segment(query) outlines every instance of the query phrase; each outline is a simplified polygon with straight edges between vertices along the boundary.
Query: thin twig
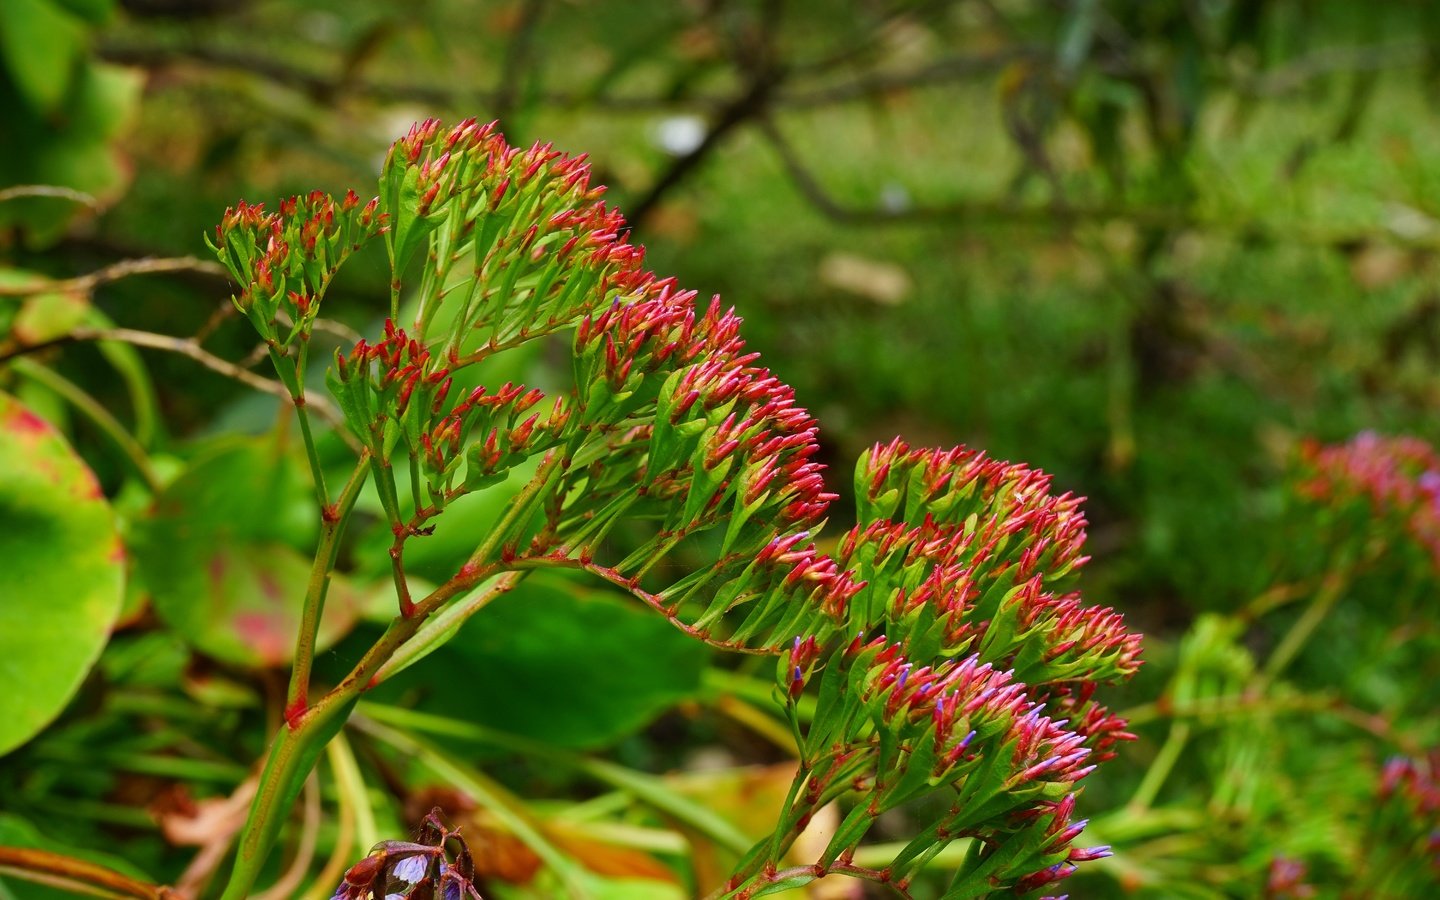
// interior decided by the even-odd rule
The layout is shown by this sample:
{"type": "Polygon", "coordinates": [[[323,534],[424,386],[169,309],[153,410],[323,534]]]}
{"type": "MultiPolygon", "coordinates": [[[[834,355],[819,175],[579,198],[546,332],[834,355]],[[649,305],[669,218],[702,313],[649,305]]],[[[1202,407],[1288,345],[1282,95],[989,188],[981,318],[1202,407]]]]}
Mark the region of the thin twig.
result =
{"type": "Polygon", "coordinates": [[[1126,221],[1138,227],[1169,230],[1192,229],[1230,237],[1284,244],[1317,246],[1339,249],[1372,241],[1428,253],[1440,252],[1440,235],[1412,238],[1382,229],[1348,233],[1320,231],[1295,225],[1275,226],[1253,220],[1224,221],[1181,208],[1152,208],[1111,205],[1044,207],[982,201],[970,201],[893,209],[847,205],[839,201],[820,183],[772,120],[765,116],[756,123],[802,196],[825,217],[839,223],[873,226],[939,224],[957,226],[1000,225],[1046,228],[1068,227],[1081,222],[1126,221]]]}
{"type": "Polygon", "coordinates": [[[23,198],[35,197],[65,199],[95,210],[100,209],[100,203],[93,195],[67,187],[55,185],[18,185],[0,189],[0,202],[23,198]]]}
{"type": "MultiPolygon", "coordinates": [[[[207,351],[193,339],[125,328],[100,328],[80,327],[52,340],[24,346],[10,348],[0,353],[0,364],[9,359],[67,343],[97,341],[117,341],[143,347],[162,350],[185,356],[220,374],[240,382],[256,390],[291,401],[290,393],[281,382],[260,376],[207,351]]],[[[358,452],[362,449],[344,425],[343,418],[335,407],[323,397],[307,397],[307,405],[334,426],[339,434],[358,452]]]]}
{"type": "Polygon", "coordinates": [[[23,296],[44,292],[90,293],[97,285],[116,281],[135,275],[181,272],[193,272],[224,277],[226,273],[225,269],[217,263],[192,257],[148,258],[123,260],[82,276],[60,280],[44,280],[17,286],[0,286],[0,296],[23,296]]]}
{"type": "Polygon", "coordinates": [[[0,847],[0,873],[27,880],[62,887],[94,896],[136,898],[140,900],[164,900],[180,897],[175,891],[166,887],[142,882],[100,865],[44,850],[14,847],[0,847]]]}

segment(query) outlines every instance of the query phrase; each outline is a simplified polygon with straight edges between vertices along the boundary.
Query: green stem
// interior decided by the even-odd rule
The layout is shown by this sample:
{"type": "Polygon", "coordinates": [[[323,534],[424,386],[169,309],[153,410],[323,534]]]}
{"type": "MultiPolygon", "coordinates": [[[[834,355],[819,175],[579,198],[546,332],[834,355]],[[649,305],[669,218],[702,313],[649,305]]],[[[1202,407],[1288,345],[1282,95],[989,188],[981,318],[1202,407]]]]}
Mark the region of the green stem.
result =
{"type": "MultiPolygon", "coordinates": [[[[361,694],[375,683],[383,666],[419,631],[429,617],[449,601],[468,592],[506,567],[488,561],[488,554],[497,549],[503,536],[532,510],[562,458],[557,454],[543,462],[531,483],[516,497],[495,532],[453,577],[391,621],[387,629],[350,672],[332,691],[302,712],[288,717],[273,743],[242,833],[234,866],[222,900],[242,900],[247,897],[307,777],[325,746],[339,731],[361,694]]],[[[375,473],[389,472],[383,465],[375,473]]]]}
{"type": "Polygon", "coordinates": [[[1328,616],[1350,583],[1348,571],[1343,569],[1329,574],[1305,611],[1295,622],[1269,657],[1254,686],[1255,691],[1262,690],[1276,678],[1293,660],[1303,648],[1321,622],[1328,616]]]}
{"type": "MultiPolygon", "coordinates": [[[[389,522],[394,537],[389,551],[394,587],[401,614],[407,616],[413,612],[413,604],[403,566],[403,545],[408,534],[406,522],[400,512],[397,489],[392,465],[387,460],[376,457],[370,461],[382,507],[389,522]]],[[[383,446],[383,437],[377,435],[376,446],[383,446]]]]}
{"type": "Polygon", "coordinates": [[[58,395],[94,424],[101,433],[113,443],[143,482],[151,494],[158,494],[164,488],[151,467],[145,450],[108,411],[80,387],[46,366],[25,357],[17,357],[10,361],[15,370],[28,379],[44,386],[58,395]]]}
{"type": "Polygon", "coordinates": [[[419,602],[410,616],[397,616],[379,639],[339,685],[305,711],[287,719],[273,743],[242,833],[235,863],[222,900],[242,900],[247,897],[307,777],[327,744],[339,732],[359,696],[369,688],[383,666],[440,606],[495,574],[496,567],[468,567],[419,602]]]}
{"type": "Polygon", "coordinates": [[[323,512],[329,505],[328,494],[307,408],[304,386],[306,363],[308,352],[308,339],[303,339],[292,369],[284,364],[284,358],[273,344],[269,350],[271,360],[279,378],[289,392],[299,422],[303,443],[309,464],[318,508],[323,512]]]}
{"type": "Polygon", "coordinates": [[[368,451],[364,451],[336,503],[323,509],[322,532],[315,554],[303,604],[301,622],[297,635],[293,666],[287,694],[285,711],[287,718],[303,712],[308,701],[308,691],[316,641],[326,598],[344,529],[368,474],[368,451]]]}
{"type": "Polygon", "coordinates": [[[271,747],[238,844],[236,860],[222,900],[247,900],[270,849],[293,808],[303,785],[325,746],[344,725],[355,698],[338,698],[333,691],[322,703],[310,708],[305,714],[282,726],[271,747]]]}
{"type": "Polygon", "coordinates": [[[1127,814],[1137,815],[1147,810],[1153,803],[1165,781],[1177,762],[1189,739],[1191,728],[1189,722],[1173,722],[1165,743],[1147,771],[1144,778],[1126,808],[1127,814]]]}
{"type": "Polygon", "coordinates": [[[399,648],[377,674],[377,680],[382,682],[418,661],[448,640],[461,625],[495,599],[512,589],[527,573],[514,570],[501,575],[483,589],[463,601],[454,603],[438,614],[430,618],[414,637],[399,648]]]}
{"type": "Polygon", "coordinates": [[[497,552],[502,550],[505,539],[534,512],[536,502],[543,497],[543,492],[549,485],[552,477],[560,468],[566,457],[557,451],[553,451],[540,464],[531,480],[512,500],[502,518],[492,530],[487,538],[470,557],[465,568],[482,565],[487,561],[495,558],[497,552]]]}

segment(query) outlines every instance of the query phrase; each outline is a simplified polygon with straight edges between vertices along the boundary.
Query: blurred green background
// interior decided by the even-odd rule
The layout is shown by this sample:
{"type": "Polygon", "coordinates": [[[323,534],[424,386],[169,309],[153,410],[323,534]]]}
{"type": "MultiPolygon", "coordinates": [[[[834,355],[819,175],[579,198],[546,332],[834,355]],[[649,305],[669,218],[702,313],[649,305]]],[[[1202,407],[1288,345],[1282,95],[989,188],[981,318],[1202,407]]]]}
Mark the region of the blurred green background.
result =
{"type": "MultiPolygon", "coordinates": [[[[1403,0],[589,0],[3,0],[0,28],[0,262],[62,280],[140,257],[207,257],[202,237],[237,198],[266,201],[311,188],[370,192],[386,147],[416,119],[498,118],[509,140],[587,153],[657,271],[738,308],[750,343],[822,422],[824,451],[843,499],[856,454],[898,433],[914,445],[970,444],[1053,472],[1058,489],[1087,496],[1093,558],[1082,584],[1090,602],[1118,607],[1148,636],[1151,663],[1130,693],[1137,704],[1161,694],[1201,613],[1238,614],[1268,589],[1326,564],[1313,544],[1286,542],[1285,472],[1301,438],[1338,442],[1363,429],[1440,439],[1435,417],[1440,356],[1440,114],[1440,4],[1403,0]],[[65,185],[94,199],[5,195],[7,185],[65,185]]],[[[1401,622],[1386,583],[1356,593],[1297,664],[1296,680],[1407,724],[1411,740],[1434,740],[1433,658],[1404,647],[1434,647],[1434,612],[1401,622]]],[[[1328,757],[1316,745],[1338,725],[1315,723],[1307,746],[1272,764],[1295,775],[1294,795],[1236,819],[1274,839],[1266,848],[1173,846],[1076,883],[1076,897],[1132,888],[1180,897],[1196,877],[1214,882],[1194,896],[1242,896],[1285,840],[1318,857],[1334,830],[1295,837],[1308,808],[1295,798],[1334,778],[1365,789],[1378,752],[1350,744],[1328,757]],[[1193,858],[1171,871],[1166,853],[1193,858]]],[[[234,362],[254,348],[244,321],[223,315],[230,289],[219,275],[197,267],[95,285],[94,304],[120,327],[202,339],[210,352],[234,362]]],[[[166,444],[272,423],[252,392],[183,356],[146,350],[166,444]]],[[[356,329],[373,327],[387,303],[384,266],[360,258],[333,292],[327,313],[356,329]]],[[[1156,722],[1093,789],[1086,801],[1119,808],[1166,737],[1156,722]]],[[[128,409],[125,390],[92,346],[75,345],[50,361],[111,409],[128,409]]],[[[126,472],[91,429],[71,435],[109,488],[126,472]]],[[[1184,794],[1192,775],[1170,790],[1223,827],[1226,801],[1184,794]]],[[[1279,627],[1222,640],[1241,654],[1265,650],[1279,627]]]]}

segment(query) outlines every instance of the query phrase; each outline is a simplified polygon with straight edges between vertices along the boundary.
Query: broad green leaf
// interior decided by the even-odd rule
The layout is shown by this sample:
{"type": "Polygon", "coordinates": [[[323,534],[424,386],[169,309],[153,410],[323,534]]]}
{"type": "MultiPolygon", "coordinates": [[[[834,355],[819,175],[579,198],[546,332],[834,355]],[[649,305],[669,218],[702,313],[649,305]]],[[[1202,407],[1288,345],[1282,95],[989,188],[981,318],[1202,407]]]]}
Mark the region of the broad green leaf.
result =
{"type": "Polygon", "coordinates": [[[67,334],[85,319],[89,305],[88,300],[83,294],[48,291],[30,296],[22,305],[11,326],[11,335],[21,343],[31,345],[43,343],[67,334]]]}
{"type": "Polygon", "coordinates": [[[55,112],[62,102],[71,83],[75,65],[84,47],[85,31],[83,24],[50,0],[5,0],[0,9],[0,55],[24,98],[32,108],[46,114],[55,112]]]}
{"type": "MultiPolygon", "coordinates": [[[[83,60],[76,67],[59,114],[42,113],[27,102],[18,84],[0,76],[0,134],[25,134],[25,141],[0,140],[0,184],[44,184],[71,187],[103,201],[116,196],[128,177],[111,143],[137,108],[144,77],[139,71],[83,60]]],[[[25,197],[0,204],[0,228],[16,224],[22,227],[28,244],[39,247],[56,239],[82,206],[63,198],[25,197]]],[[[14,14],[8,0],[0,5],[0,16],[14,14]]],[[[38,0],[22,0],[27,6],[38,0]]]]}
{"type": "Polygon", "coordinates": [[[654,613],[606,592],[594,591],[562,578],[538,576],[529,578],[471,619],[453,640],[376,690],[383,696],[419,695],[421,709],[446,714],[462,712],[480,725],[568,747],[587,748],[606,745],[647,725],[654,717],[679,702],[698,695],[708,652],[654,613]]]}
{"type": "Polygon", "coordinates": [[[125,558],[113,514],[92,474],[57,431],[10,396],[0,394],[0,551],[0,567],[6,583],[0,594],[0,753],[7,752],[32,737],[60,713],[100,654],[122,602],[125,558]]]}
{"type": "MultiPolygon", "coordinates": [[[[290,548],[279,544],[243,544],[214,547],[203,561],[187,556],[181,565],[146,565],[151,602],[159,616],[187,642],[212,657],[240,665],[275,666],[291,661],[311,562],[290,548]]],[[[355,624],[366,598],[347,578],[333,576],[318,637],[321,650],[331,645],[355,624]]]]}
{"type": "MultiPolygon", "coordinates": [[[[289,455],[265,440],[226,444],[196,461],[156,498],[150,515],[135,526],[134,552],[139,578],[148,589],[156,613],[186,642],[208,655],[244,666],[282,665],[290,660],[311,565],[308,554],[317,537],[313,499],[289,455]]],[[[363,596],[346,578],[333,577],[320,632],[320,646],[327,646],[351,628],[362,606],[363,596]]]]}

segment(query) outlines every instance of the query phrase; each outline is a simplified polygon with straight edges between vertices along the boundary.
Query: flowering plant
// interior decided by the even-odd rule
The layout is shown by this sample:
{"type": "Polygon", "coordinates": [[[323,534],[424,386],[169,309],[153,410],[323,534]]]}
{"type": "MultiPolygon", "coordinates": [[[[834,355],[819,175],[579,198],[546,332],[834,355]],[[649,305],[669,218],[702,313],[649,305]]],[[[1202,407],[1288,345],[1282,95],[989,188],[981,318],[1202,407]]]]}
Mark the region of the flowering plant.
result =
{"type": "MultiPolygon", "coordinates": [[[[1048,475],[968,449],[915,450],[898,439],[862,455],[854,474],[857,523],[836,540],[820,536],[833,501],[819,457],[818,426],[786,385],[746,348],[735,313],[651,272],[584,162],[540,145],[518,150],[491,125],[467,121],[447,130],[433,120],[416,125],[389,150],[374,199],[313,193],[281,201],[274,211],[243,202],[226,211],[209,242],[238,288],[232,302],[258,334],[295,416],[309,468],[316,547],[293,620],[293,652],[266,644],[263,660],[292,663],[274,737],[247,808],[224,898],[250,897],[320,755],[337,743],[363,696],[452,639],[463,624],[523,580],[549,569],[625,592],[686,635],[717,650],[775,659],[774,697],[784,708],[798,761],[768,836],[738,851],[732,874],[696,888],[743,900],[838,874],[878,882],[904,897],[924,866],[956,845],[947,898],[1039,891],[1109,850],[1078,846],[1077,784],[1132,735],[1100,701],[1099,687],[1126,679],[1139,668],[1140,640],[1114,611],[1085,605],[1070,583],[1082,564],[1086,522],[1077,497],[1053,494],[1048,475]],[[335,636],[335,607],[356,605],[339,566],[347,529],[361,509],[374,509],[388,531],[384,553],[394,599],[384,631],[335,678],[317,667],[318,650],[335,636]],[[325,375],[330,401],[313,393],[311,348],[334,282],[348,259],[383,248],[390,267],[389,313],[377,333],[340,347],[325,375]],[[476,494],[494,495],[498,513],[488,530],[468,535],[465,559],[432,582],[412,571],[417,552],[476,494]],[[535,386],[487,378],[498,358],[537,342],[570,356],[569,381],[535,386]],[[915,825],[908,840],[878,850],[868,840],[880,820],[901,812],[915,825]],[[809,825],[832,816],[829,839],[816,844],[809,825]],[[336,451],[350,453],[343,482],[334,480],[336,451]],[[336,428],[329,435],[313,421],[320,409],[336,428]]],[[[384,841],[343,875],[335,897],[480,894],[468,844],[432,813],[415,841],[384,841]]],[[[220,452],[162,490],[139,532],[137,559],[165,617],[194,616],[191,586],[219,583],[238,557],[220,553],[182,577],[166,572],[170,534],[195,535],[178,502],[184,489],[212,497],[234,457],[220,452]]],[[[243,495],[216,542],[251,527],[243,495]]],[[[254,574],[259,593],[285,602],[281,574],[254,574]]],[[[227,633],[205,646],[218,657],[239,653],[227,633]]],[[[357,728],[385,727],[359,716],[357,728]]]]}

